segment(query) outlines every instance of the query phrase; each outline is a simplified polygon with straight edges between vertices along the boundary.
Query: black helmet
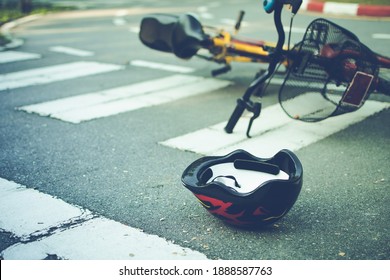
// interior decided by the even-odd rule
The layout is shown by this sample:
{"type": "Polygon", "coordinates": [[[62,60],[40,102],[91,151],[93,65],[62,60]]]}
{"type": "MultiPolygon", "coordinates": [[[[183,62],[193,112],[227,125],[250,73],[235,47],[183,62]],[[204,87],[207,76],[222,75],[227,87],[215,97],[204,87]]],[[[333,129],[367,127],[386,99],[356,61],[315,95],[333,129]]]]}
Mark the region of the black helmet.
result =
{"type": "Polygon", "coordinates": [[[183,185],[193,193],[210,213],[230,224],[243,227],[259,227],[273,223],[283,217],[291,208],[297,199],[301,189],[303,172],[301,163],[295,154],[289,150],[283,149],[271,158],[266,159],[258,158],[243,150],[237,150],[225,156],[208,156],[198,159],[187,167],[183,173],[182,178],[183,185]]]}

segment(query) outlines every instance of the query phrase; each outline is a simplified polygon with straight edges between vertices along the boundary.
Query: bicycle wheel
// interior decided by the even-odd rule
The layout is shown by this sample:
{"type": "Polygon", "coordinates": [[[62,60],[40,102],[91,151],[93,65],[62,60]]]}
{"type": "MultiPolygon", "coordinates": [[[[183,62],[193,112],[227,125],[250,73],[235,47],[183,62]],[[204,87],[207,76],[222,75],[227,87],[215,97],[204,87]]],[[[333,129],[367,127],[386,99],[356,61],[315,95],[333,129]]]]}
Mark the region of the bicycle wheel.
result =
{"type": "Polygon", "coordinates": [[[341,27],[324,19],[317,19],[310,24],[302,41],[293,48],[290,55],[293,61],[279,92],[279,102],[286,113],[293,118],[308,122],[320,121],[329,117],[351,112],[360,108],[373,90],[375,81],[379,70],[374,53],[361,43],[355,35],[341,27]]]}

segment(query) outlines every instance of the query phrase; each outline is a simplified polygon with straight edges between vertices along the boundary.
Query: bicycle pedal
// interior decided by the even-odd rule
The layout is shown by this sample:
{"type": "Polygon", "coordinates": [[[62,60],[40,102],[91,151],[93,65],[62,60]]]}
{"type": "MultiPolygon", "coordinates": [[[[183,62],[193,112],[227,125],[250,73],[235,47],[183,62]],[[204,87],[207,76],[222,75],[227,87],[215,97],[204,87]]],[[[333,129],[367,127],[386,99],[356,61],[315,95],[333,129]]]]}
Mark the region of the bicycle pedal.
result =
{"type": "Polygon", "coordinates": [[[211,73],[213,77],[223,74],[230,71],[231,70],[231,66],[229,65],[227,65],[223,67],[218,69],[212,70],[211,73]]]}

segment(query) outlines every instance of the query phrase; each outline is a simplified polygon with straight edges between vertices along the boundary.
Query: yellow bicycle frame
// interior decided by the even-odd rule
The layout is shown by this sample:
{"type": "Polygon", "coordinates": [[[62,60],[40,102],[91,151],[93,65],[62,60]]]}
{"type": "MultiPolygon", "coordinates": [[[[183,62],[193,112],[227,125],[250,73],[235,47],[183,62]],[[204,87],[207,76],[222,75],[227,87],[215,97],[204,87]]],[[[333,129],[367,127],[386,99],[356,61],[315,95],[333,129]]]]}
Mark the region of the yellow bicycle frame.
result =
{"type": "MultiPolygon", "coordinates": [[[[220,52],[213,57],[214,61],[221,62],[228,64],[232,62],[242,62],[249,63],[247,62],[268,63],[269,59],[270,52],[266,51],[262,46],[258,46],[241,41],[234,42],[230,33],[222,30],[219,33],[220,36],[212,38],[213,46],[219,48],[220,48],[220,52]],[[248,56],[231,54],[230,50],[234,49],[238,53],[248,54],[248,56]]],[[[276,47],[276,43],[265,42],[265,46],[272,48],[276,47]]]]}

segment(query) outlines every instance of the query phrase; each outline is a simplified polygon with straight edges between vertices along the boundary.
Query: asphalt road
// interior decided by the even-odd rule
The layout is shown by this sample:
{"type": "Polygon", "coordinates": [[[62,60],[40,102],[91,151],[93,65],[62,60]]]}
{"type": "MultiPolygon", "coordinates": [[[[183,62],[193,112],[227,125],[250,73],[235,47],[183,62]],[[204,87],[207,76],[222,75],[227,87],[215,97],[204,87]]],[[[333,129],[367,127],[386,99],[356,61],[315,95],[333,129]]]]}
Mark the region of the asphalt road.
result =
{"type": "MultiPolygon", "coordinates": [[[[163,7],[155,1],[149,1],[147,7],[141,0],[137,5],[109,10],[86,10],[45,16],[17,27],[13,32],[26,42],[16,51],[39,54],[41,58],[1,64],[0,75],[55,65],[83,61],[122,66],[120,70],[53,82],[0,90],[0,177],[59,198],[71,204],[85,208],[97,214],[200,252],[213,259],[390,259],[389,204],[389,144],[390,130],[386,120],[390,118],[390,110],[386,109],[316,142],[295,151],[304,166],[304,182],[302,192],[292,210],[281,220],[266,229],[254,231],[237,229],[226,225],[209,215],[189,192],[181,186],[180,177],[186,166],[203,155],[160,145],[162,141],[226,121],[235,105],[235,101],[244,91],[258,69],[257,65],[233,65],[233,71],[218,77],[233,84],[208,93],[76,124],[28,113],[17,109],[28,105],[86,94],[166,77],[173,74],[163,70],[134,66],[130,63],[135,60],[150,61],[196,69],[190,75],[209,78],[211,70],[219,66],[200,60],[181,61],[169,54],[158,53],[144,47],[138,39],[137,28],[143,15],[152,12],[203,12],[203,21],[208,24],[215,24],[230,28],[222,18],[235,19],[239,8],[247,11],[241,35],[270,40],[276,40],[271,18],[263,12],[260,5],[251,1],[229,1],[229,5],[220,5],[216,2],[200,1],[182,1],[174,6],[165,1],[163,7]],[[52,46],[65,46],[92,52],[92,56],[83,57],[51,51],[52,46]]],[[[389,39],[374,39],[372,34],[388,34],[389,20],[338,17],[331,20],[354,31],[364,43],[377,52],[389,55],[390,43],[389,39]]],[[[296,16],[292,41],[300,40],[302,30],[318,15],[303,13],[296,16]]],[[[4,230],[0,232],[0,251],[22,240],[11,232],[4,230]]],[[[263,100],[266,107],[277,103],[276,87],[272,85],[263,100]]],[[[390,102],[388,98],[372,97],[381,102],[390,102]]]]}

